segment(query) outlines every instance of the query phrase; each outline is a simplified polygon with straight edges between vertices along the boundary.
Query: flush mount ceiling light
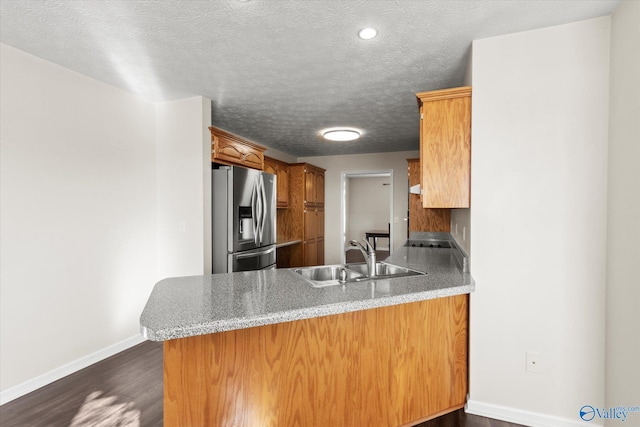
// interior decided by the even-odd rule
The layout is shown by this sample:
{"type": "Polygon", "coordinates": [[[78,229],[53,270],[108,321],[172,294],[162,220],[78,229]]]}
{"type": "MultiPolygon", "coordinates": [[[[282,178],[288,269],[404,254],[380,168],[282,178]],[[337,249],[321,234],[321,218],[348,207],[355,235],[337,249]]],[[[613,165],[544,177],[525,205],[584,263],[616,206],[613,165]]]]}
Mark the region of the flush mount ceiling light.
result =
{"type": "Polygon", "coordinates": [[[360,131],[354,129],[342,128],[336,128],[332,129],[327,129],[321,132],[324,139],[332,141],[350,141],[358,139],[361,135],[360,131]]]}
{"type": "Polygon", "coordinates": [[[376,29],[374,28],[364,28],[359,31],[358,34],[359,37],[364,40],[368,40],[372,39],[376,37],[378,33],[376,29]]]}

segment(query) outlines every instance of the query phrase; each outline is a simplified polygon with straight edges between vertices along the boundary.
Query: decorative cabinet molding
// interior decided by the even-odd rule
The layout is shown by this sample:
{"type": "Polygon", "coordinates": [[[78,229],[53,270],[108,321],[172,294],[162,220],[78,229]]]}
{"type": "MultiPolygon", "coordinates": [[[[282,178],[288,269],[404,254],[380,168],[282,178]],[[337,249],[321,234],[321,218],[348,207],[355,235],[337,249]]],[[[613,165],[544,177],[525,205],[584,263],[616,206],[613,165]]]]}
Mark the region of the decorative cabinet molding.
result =
{"type": "Polygon", "coordinates": [[[259,170],[263,170],[264,166],[264,155],[265,147],[221,129],[211,126],[209,129],[211,133],[211,161],[213,162],[231,165],[238,165],[259,170]]]}
{"type": "Polygon", "coordinates": [[[264,172],[271,173],[277,176],[277,208],[289,208],[289,164],[266,156],[264,158],[264,172]]]}
{"type": "Polygon", "coordinates": [[[468,208],[470,204],[471,102],[471,86],[417,93],[420,110],[420,155],[422,202],[423,208],[468,208]]]}

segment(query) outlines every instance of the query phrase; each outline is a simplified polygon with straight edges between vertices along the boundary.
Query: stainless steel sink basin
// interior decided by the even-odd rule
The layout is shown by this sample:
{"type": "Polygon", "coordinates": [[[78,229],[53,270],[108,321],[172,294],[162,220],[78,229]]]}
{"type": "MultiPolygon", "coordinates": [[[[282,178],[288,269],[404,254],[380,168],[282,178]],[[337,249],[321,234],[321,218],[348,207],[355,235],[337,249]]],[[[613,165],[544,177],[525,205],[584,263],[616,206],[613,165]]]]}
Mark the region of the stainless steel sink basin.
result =
{"type": "Polygon", "coordinates": [[[378,262],[376,265],[376,277],[368,277],[367,264],[330,265],[311,267],[305,267],[290,269],[295,273],[299,275],[314,287],[322,287],[369,280],[387,279],[392,278],[419,275],[424,275],[425,273],[394,265],[378,262]]]}
{"type": "MultiPolygon", "coordinates": [[[[376,265],[376,277],[386,278],[404,276],[419,275],[423,275],[427,273],[425,273],[413,270],[403,267],[385,263],[379,261],[376,265]]],[[[346,267],[351,270],[358,272],[366,276],[368,273],[367,266],[366,262],[361,264],[347,264],[346,267]]]]}
{"type": "Polygon", "coordinates": [[[315,287],[321,287],[339,284],[340,275],[341,271],[344,271],[343,278],[347,280],[352,280],[364,276],[361,273],[348,269],[343,265],[324,265],[326,266],[306,267],[292,269],[293,271],[309,282],[315,287]]]}

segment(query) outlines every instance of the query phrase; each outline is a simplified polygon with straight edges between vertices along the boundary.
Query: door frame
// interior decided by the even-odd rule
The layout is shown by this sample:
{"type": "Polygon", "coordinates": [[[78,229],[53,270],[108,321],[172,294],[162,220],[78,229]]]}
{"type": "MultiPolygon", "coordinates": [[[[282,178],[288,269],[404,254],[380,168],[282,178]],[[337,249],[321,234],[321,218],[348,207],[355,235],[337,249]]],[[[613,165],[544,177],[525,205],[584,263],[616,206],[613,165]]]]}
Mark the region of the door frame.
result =
{"type": "Polygon", "coordinates": [[[393,202],[394,198],[394,169],[380,169],[378,170],[367,170],[341,171],[340,198],[341,203],[340,208],[341,219],[340,224],[341,229],[340,238],[342,247],[340,258],[342,264],[346,263],[346,222],[347,220],[346,215],[347,197],[346,190],[347,180],[350,178],[366,178],[389,177],[390,181],[389,202],[389,222],[390,226],[389,247],[389,254],[391,255],[393,251],[394,221],[394,206],[393,202]]]}

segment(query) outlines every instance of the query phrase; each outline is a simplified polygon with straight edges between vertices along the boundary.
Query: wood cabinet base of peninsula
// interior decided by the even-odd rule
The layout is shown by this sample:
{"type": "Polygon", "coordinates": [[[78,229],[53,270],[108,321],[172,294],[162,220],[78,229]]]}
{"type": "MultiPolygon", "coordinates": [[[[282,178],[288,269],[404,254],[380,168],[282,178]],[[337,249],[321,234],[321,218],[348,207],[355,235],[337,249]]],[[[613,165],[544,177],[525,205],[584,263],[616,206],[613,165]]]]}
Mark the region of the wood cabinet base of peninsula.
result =
{"type": "Polygon", "coordinates": [[[173,340],[164,342],[164,426],[395,426],[412,425],[463,407],[467,394],[468,294],[417,302],[173,340]]]}

